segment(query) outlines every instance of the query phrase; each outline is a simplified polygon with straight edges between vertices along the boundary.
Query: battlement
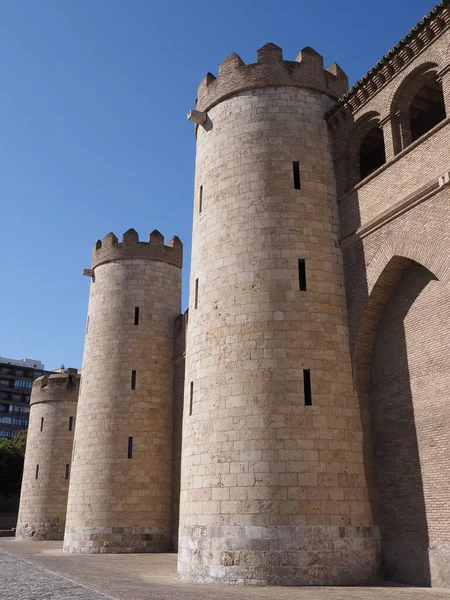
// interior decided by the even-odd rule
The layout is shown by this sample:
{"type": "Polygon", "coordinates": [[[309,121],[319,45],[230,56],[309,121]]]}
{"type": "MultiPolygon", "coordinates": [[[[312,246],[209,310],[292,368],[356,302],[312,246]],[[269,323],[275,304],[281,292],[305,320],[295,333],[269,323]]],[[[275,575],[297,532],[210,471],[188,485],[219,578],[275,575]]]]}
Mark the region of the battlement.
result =
{"type": "MultiPolygon", "coordinates": [[[[115,234],[111,232],[106,235],[102,240],[98,240],[93,249],[91,268],[92,270],[102,264],[113,261],[129,259],[145,259],[166,262],[181,268],[182,267],[183,245],[180,239],[176,236],[171,239],[165,246],[164,241],[164,237],[159,231],[155,230],[149,235],[147,242],[139,241],[138,233],[134,229],[130,229],[124,233],[122,242],[119,242],[115,234]]],[[[87,271],[86,274],[92,274],[87,271]]]]}
{"type": "Polygon", "coordinates": [[[257,51],[257,62],[246,65],[236,53],[230,54],[219,66],[219,74],[217,78],[209,72],[199,85],[196,106],[197,111],[207,111],[222,100],[247,90],[268,87],[277,87],[288,86],[312,89],[328,95],[337,100],[348,90],[348,78],[335,62],[325,70],[323,66],[323,57],[311,48],[307,47],[300,52],[295,61],[289,61],[283,60],[282,49],[269,42],[257,51]]]}
{"type": "Polygon", "coordinates": [[[78,392],[81,374],[77,369],[71,368],[59,369],[49,375],[45,375],[38,378],[33,382],[30,402],[30,406],[42,402],[71,400],[76,401],[78,397],[78,392]]]}

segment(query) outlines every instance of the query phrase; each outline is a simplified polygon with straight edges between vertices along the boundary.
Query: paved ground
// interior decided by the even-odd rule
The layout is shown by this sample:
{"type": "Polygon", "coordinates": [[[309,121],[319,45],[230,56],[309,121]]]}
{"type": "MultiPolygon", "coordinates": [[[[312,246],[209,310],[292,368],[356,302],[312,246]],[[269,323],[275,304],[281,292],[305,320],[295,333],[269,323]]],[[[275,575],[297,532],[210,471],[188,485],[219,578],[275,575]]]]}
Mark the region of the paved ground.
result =
{"type": "Polygon", "coordinates": [[[284,587],[270,588],[192,584],[179,582],[176,575],[176,556],[171,554],[103,555],[67,555],[62,553],[62,542],[17,542],[12,538],[1,538],[0,543],[0,600],[183,600],[291,600],[450,600],[450,591],[442,590],[404,587],[356,588],[312,588],[284,587]]]}

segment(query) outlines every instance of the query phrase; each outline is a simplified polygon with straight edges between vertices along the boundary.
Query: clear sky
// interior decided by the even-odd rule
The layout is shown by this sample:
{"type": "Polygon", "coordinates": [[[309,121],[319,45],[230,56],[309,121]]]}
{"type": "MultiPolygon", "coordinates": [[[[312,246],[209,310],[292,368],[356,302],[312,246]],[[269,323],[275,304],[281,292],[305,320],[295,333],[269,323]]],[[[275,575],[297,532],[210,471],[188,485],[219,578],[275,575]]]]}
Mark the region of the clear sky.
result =
{"type": "Polygon", "coordinates": [[[168,240],[176,233],[185,244],[183,311],[187,307],[195,144],[193,126],[185,120],[187,111],[194,106],[197,86],[208,70],[217,74],[218,65],[230,52],[237,52],[245,62],[255,62],[257,49],[269,41],[282,46],[285,58],[293,61],[302,47],[311,46],[325,57],[326,66],[335,61],[348,73],[351,84],[362,76],[434,6],[431,0],[379,0],[372,2],[357,0],[274,0],[196,0],[0,0],[0,179],[2,287],[0,298],[0,355],[15,358],[31,357],[42,360],[49,370],[61,365],[81,367],[90,278],[80,276],[82,268],[89,268],[92,244],[112,230],[118,236],[133,226],[143,239],[156,227],[168,240]]]}

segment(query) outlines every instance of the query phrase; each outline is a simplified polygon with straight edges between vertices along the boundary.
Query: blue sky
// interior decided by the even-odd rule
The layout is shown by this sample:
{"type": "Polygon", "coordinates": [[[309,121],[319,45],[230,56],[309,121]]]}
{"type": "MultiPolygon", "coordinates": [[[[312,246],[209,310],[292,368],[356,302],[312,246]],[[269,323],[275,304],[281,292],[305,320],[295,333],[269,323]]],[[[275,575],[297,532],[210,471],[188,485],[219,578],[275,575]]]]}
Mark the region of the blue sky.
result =
{"type": "Polygon", "coordinates": [[[119,236],[133,226],[144,240],[150,231],[157,228],[169,239],[176,233],[185,244],[184,294],[183,309],[187,307],[195,144],[192,125],[186,121],[186,113],[194,104],[198,84],[208,70],[216,74],[219,62],[234,50],[246,62],[254,62],[257,48],[270,41],[282,46],[285,58],[293,61],[302,47],[311,46],[323,55],[327,66],[335,61],[348,73],[351,84],[362,76],[434,6],[427,0],[379,0],[375,2],[318,0],[242,0],[186,2],[175,0],[0,0],[0,180],[2,283],[0,302],[0,355],[15,358],[30,357],[42,360],[50,370],[61,365],[80,367],[90,279],[81,276],[81,269],[89,267],[92,244],[111,230],[119,236]]]}

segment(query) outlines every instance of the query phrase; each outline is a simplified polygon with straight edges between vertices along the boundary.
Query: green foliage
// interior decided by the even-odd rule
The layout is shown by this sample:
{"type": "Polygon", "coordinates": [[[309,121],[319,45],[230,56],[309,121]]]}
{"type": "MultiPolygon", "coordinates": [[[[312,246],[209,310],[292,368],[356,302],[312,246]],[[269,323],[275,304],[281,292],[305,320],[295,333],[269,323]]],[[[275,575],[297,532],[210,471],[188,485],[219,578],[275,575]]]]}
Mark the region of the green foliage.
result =
{"type": "Polygon", "coordinates": [[[25,452],[27,440],[27,430],[23,430],[18,433],[18,435],[14,438],[13,442],[17,447],[24,457],[25,453],[25,452]]]}
{"type": "Polygon", "coordinates": [[[22,476],[23,472],[24,456],[22,452],[14,442],[8,439],[0,438],[0,493],[1,493],[8,497],[10,495],[20,492],[22,476]]]}

